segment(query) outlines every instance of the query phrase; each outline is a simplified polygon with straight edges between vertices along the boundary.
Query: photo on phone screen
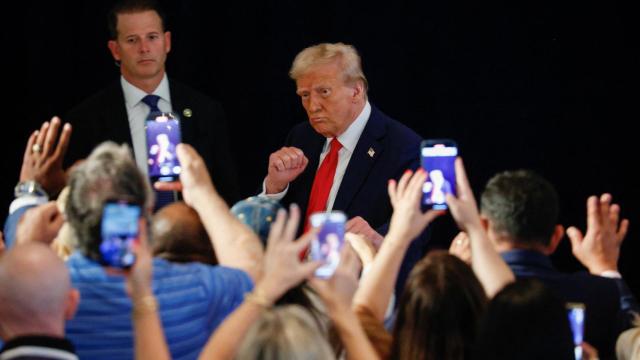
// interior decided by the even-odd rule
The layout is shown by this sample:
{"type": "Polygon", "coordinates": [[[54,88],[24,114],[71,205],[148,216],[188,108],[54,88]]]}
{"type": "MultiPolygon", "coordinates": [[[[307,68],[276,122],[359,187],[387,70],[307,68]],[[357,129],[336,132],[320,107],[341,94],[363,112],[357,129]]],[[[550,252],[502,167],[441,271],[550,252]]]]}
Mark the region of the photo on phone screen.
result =
{"type": "Polygon", "coordinates": [[[138,222],[141,215],[141,207],[138,205],[117,201],[109,201],[104,205],[101,226],[101,234],[102,240],[100,246],[100,252],[103,265],[121,268],[127,268],[133,265],[135,261],[135,255],[133,252],[133,247],[138,238],[139,230],[138,222]]]}
{"type": "Polygon", "coordinates": [[[148,174],[152,181],[176,181],[179,177],[181,171],[181,167],[176,152],[176,147],[181,141],[181,136],[180,123],[178,118],[175,114],[168,112],[157,112],[151,114],[145,125],[147,150],[148,168],[148,174]]]}
{"type": "Polygon", "coordinates": [[[421,165],[428,173],[428,178],[423,186],[423,190],[422,205],[424,209],[437,209],[435,210],[447,209],[446,198],[446,194],[450,193],[456,196],[456,191],[455,160],[458,154],[458,149],[456,144],[453,140],[445,139],[432,139],[428,140],[424,140],[421,145],[421,165]]]}
{"type": "Polygon", "coordinates": [[[573,337],[574,347],[575,356],[576,360],[582,360],[582,347],[580,346],[583,341],[584,333],[585,305],[581,303],[567,303],[566,306],[568,312],[568,316],[571,329],[573,337]]]}
{"type": "Polygon", "coordinates": [[[312,260],[324,262],[316,271],[315,276],[321,278],[328,278],[332,276],[340,262],[340,253],[344,243],[344,239],[346,216],[343,212],[336,211],[328,212],[315,213],[310,216],[310,222],[312,227],[321,229],[312,241],[310,253],[312,260]]]}

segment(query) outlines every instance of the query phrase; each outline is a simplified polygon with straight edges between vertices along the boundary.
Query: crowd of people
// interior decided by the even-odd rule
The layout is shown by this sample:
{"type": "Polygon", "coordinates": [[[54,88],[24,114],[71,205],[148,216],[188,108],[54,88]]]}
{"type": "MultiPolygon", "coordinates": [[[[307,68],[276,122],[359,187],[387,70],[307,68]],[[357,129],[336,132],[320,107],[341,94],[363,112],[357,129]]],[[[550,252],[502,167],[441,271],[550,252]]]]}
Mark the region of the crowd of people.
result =
{"type": "Polygon", "coordinates": [[[33,132],[26,143],[20,177],[0,241],[0,359],[341,359],[576,359],[632,359],[640,357],[640,307],[618,270],[619,251],[630,224],[608,193],[586,199],[587,229],[559,225],[559,196],[551,183],[531,170],[504,171],[489,179],[477,203],[461,158],[455,159],[455,193],[442,192],[449,210],[422,209],[424,183],[438,172],[419,167],[420,136],[372,105],[367,96],[368,83],[355,47],[339,43],[314,45],[298,53],[289,72],[309,119],[292,128],[284,147],[271,154],[260,197],[283,204],[277,212],[260,219],[240,219],[228,207],[237,199],[233,169],[225,142],[217,142],[226,126],[219,103],[168,79],[163,65],[171,46],[171,34],[164,29],[163,13],[152,0],[127,0],[115,6],[109,18],[111,55],[120,63],[120,81],[71,111],[69,124],[55,117],[33,132]],[[181,113],[182,142],[174,148],[182,170],[177,181],[150,183],[143,127],[146,114],[158,110],[181,113]],[[106,203],[115,201],[142,209],[127,229],[135,233],[133,266],[117,267],[105,263],[101,249],[106,203]],[[310,260],[307,253],[319,230],[308,224],[312,213],[337,210],[346,213],[345,237],[335,271],[328,279],[313,275],[323,262],[310,260]],[[450,214],[460,230],[448,250],[428,250],[429,226],[436,218],[450,214]],[[557,271],[549,258],[566,234],[574,255],[588,271],[569,274],[557,271]],[[585,312],[582,334],[574,333],[567,314],[567,303],[578,303],[585,312]],[[156,205],[166,192],[179,193],[179,200],[160,207],[156,205]],[[268,237],[246,225],[251,220],[269,228],[268,237]]]}

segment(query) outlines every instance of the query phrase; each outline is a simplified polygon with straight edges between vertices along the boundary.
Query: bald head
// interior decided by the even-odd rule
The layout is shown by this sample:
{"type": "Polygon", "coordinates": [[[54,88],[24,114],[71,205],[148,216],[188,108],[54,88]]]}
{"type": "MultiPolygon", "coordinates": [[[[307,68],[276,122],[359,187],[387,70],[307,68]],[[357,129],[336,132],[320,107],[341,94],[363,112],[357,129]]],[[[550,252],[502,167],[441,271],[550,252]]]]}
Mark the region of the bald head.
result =
{"type": "Polygon", "coordinates": [[[0,260],[0,313],[0,334],[4,340],[26,334],[45,334],[57,336],[64,336],[64,321],[72,316],[77,302],[77,292],[72,289],[68,271],[61,259],[47,245],[32,242],[18,245],[3,254],[0,260]]]}
{"type": "Polygon", "coordinates": [[[196,211],[183,202],[175,202],[159,210],[154,216],[152,223],[152,234],[154,243],[153,250],[154,255],[176,262],[192,262],[196,261],[212,265],[218,264],[211,242],[201,221],[196,211]]]}

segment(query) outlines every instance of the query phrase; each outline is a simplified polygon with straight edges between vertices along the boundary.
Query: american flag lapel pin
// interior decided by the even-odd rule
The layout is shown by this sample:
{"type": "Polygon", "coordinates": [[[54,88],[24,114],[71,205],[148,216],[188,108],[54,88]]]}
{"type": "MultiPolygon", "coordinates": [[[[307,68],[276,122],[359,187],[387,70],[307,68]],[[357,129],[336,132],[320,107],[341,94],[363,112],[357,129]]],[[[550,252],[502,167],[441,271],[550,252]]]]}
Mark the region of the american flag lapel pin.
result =
{"type": "Polygon", "coordinates": [[[375,154],[375,150],[374,149],[370,147],[367,153],[368,153],[368,155],[372,158],[373,158],[375,154]]]}

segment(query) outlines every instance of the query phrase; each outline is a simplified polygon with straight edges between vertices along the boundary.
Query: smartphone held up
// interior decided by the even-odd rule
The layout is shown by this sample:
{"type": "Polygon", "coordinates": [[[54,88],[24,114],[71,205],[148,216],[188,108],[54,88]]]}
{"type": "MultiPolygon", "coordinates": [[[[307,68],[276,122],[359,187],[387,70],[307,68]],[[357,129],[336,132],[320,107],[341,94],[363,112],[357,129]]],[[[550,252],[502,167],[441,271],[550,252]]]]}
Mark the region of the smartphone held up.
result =
{"type": "Polygon", "coordinates": [[[340,262],[340,255],[344,242],[346,216],[343,212],[337,211],[331,211],[329,212],[321,212],[315,213],[310,216],[310,222],[312,227],[319,228],[319,231],[314,239],[312,240],[310,254],[312,260],[321,262],[324,264],[316,270],[315,275],[317,277],[326,279],[332,276],[340,262]]]}
{"type": "Polygon", "coordinates": [[[138,240],[139,232],[139,220],[142,213],[141,206],[124,201],[109,201],[104,204],[101,225],[101,243],[99,248],[101,256],[101,261],[103,265],[112,267],[125,269],[131,267],[135,262],[135,258],[134,247],[138,240]]]}
{"type": "Polygon", "coordinates": [[[456,195],[456,185],[455,160],[458,155],[458,149],[457,145],[453,140],[447,139],[429,139],[423,141],[421,145],[421,166],[428,173],[428,177],[423,186],[422,208],[440,210],[447,209],[446,198],[446,194],[451,194],[456,195]]]}
{"type": "Polygon", "coordinates": [[[178,116],[171,112],[152,112],[147,119],[145,125],[148,165],[148,173],[152,182],[159,181],[167,181],[169,182],[178,180],[181,171],[181,167],[177,157],[176,148],[181,141],[181,135],[180,122],[178,116]]]}

